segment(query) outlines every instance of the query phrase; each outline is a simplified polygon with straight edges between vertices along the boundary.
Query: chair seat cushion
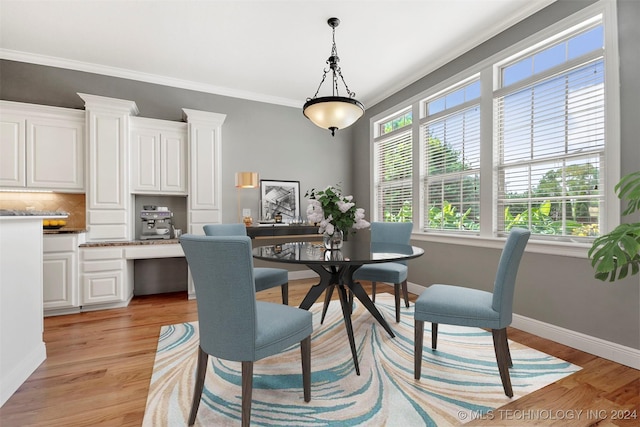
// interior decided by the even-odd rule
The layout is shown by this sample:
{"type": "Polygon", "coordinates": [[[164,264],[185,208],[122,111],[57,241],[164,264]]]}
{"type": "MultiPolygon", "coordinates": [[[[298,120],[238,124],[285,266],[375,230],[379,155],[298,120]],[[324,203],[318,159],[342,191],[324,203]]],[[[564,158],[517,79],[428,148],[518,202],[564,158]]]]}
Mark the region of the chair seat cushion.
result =
{"type": "Polygon", "coordinates": [[[415,304],[415,319],[429,322],[465,326],[472,326],[484,328],[501,329],[499,313],[492,308],[493,294],[485,291],[457,286],[433,284],[420,295],[415,304]]]}
{"type": "Polygon", "coordinates": [[[367,264],[362,266],[354,272],[353,279],[357,281],[362,280],[390,283],[400,283],[407,279],[408,271],[408,267],[403,264],[392,262],[385,263],[367,264]]]}
{"type": "Polygon", "coordinates": [[[280,352],[293,345],[297,344],[312,333],[313,329],[312,320],[312,313],[306,310],[284,305],[260,301],[256,301],[256,314],[257,334],[255,344],[255,357],[254,361],[280,352]]]}
{"type": "Polygon", "coordinates": [[[274,268],[270,268],[254,267],[254,278],[256,291],[260,291],[282,285],[288,283],[288,272],[286,269],[274,268]]]}

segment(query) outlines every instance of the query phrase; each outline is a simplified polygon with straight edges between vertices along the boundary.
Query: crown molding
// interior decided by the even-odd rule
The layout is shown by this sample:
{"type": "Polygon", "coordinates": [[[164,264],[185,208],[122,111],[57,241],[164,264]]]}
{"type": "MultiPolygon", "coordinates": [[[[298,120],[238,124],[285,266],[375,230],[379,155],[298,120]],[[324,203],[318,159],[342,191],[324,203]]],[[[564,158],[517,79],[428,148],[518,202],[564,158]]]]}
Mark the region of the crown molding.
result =
{"type": "Polygon", "coordinates": [[[253,101],[298,108],[302,108],[303,101],[277,97],[251,92],[204,84],[197,82],[119,68],[49,56],[5,49],[0,49],[0,59],[29,63],[103,75],[184,89],[253,101]]]}

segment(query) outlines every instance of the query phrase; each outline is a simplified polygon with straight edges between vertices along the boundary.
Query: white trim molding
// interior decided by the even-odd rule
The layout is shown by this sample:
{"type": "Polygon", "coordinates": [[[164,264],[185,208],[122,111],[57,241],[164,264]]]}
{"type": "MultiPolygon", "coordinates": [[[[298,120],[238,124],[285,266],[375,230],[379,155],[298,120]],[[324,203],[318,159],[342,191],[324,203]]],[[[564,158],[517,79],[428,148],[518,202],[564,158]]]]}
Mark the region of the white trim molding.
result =
{"type": "MultiPolygon", "coordinates": [[[[581,333],[516,314],[513,314],[513,318],[512,327],[537,336],[562,344],[587,353],[631,367],[635,369],[640,369],[640,349],[636,349],[594,337],[581,333]]],[[[419,296],[426,288],[420,285],[413,283],[408,283],[408,291],[419,296]]]]}
{"type": "Polygon", "coordinates": [[[630,367],[636,369],[640,369],[640,350],[625,346],[581,333],[536,320],[520,315],[514,314],[513,317],[512,327],[559,343],[630,367]]]}

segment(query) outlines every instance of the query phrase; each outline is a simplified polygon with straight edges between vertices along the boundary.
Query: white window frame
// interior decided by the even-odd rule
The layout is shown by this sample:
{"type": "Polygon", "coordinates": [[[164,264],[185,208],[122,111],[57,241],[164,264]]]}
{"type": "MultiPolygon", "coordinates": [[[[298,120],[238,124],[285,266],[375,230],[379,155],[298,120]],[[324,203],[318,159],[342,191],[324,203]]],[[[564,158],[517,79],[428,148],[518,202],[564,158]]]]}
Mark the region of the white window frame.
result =
{"type": "MultiPolygon", "coordinates": [[[[587,20],[601,14],[604,27],[605,47],[605,95],[606,137],[604,173],[605,198],[601,221],[601,235],[613,229],[620,223],[620,203],[612,189],[620,178],[620,137],[618,37],[615,0],[601,0],[525,39],[419,94],[375,116],[370,119],[370,139],[373,144],[374,130],[380,121],[410,107],[414,110],[412,124],[414,145],[413,158],[413,219],[416,225],[411,239],[418,240],[472,246],[502,248],[505,237],[496,236],[497,192],[494,176],[495,155],[493,147],[496,143],[494,133],[493,92],[497,85],[499,77],[496,67],[516,55],[566,31],[587,20]],[[481,77],[481,176],[481,196],[480,200],[481,226],[479,236],[463,235],[432,230],[426,232],[418,231],[423,230],[422,193],[423,171],[419,163],[422,158],[419,141],[421,120],[425,115],[421,101],[479,73],[481,77]]],[[[557,240],[537,239],[532,236],[527,247],[527,252],[585,258],[592,243],[579,240],[574,241],[566,236],[557,240]]],[[[373,165],[375,161],[372,150],[370,183],[374,182],[373,165]]],[[[374,204],[372,187],[371,200],[374,204]]],[[[371,206],[370,211],[374,212],[375,208],[371,206]]]]}

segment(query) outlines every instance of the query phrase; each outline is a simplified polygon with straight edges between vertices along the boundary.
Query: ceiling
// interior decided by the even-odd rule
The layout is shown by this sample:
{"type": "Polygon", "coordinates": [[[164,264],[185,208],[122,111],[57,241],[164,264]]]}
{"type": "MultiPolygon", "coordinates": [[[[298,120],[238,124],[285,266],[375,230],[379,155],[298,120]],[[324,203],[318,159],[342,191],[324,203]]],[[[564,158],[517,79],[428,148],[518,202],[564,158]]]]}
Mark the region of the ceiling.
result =
{"type": "MultiPolygon", "coordinates": [[[[422,0],[258,1],[175,0],[157,1],[82,0],[70,1],[0,0],[0,58],[92,72],[283,105],[300,106],[315,93],[331,50],[331,30],[326,19],[335,16],[342,21],[336,32],[336,42],[343,74],[350,90],[368,107],[374,104],[556,0],[422,0]]],[[[331,85],[326,82],[318,96],[330,95],[331,85]]]]}

